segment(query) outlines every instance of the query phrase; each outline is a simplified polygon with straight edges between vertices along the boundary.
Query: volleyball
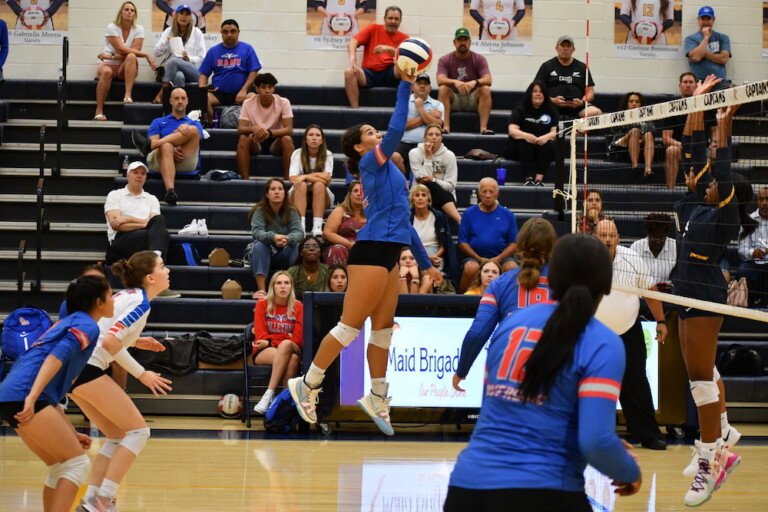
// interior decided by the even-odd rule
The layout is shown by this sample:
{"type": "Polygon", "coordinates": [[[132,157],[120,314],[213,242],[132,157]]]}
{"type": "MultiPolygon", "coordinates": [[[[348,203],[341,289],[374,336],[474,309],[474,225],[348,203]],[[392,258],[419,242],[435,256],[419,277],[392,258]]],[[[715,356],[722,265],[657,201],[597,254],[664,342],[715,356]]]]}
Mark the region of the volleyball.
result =
{"type": "Polygon", "coordinates": [[[657,24],[653,22],[644,21],[638,23],[635,27],[635,37],[639,44],[651,44],[657,36],[659,28],[657,24]]]}
{"type": "Polygon", "coordinates": [[[39,6],[32,6],[22,10],[22,22],[25,28],[31,30],[41,30],[45,22],[45,14],[43,8],[39,6]]]}
{"type": "Polygon", "coordinates": [[[218,411],[221,416],[228,419],[235,419],[240,417],[243,412],[243,402],[241,398],[234,394],[226,394],[219,399],[218,404],[218,411]]]}
{"type": "Polygon", "coordinates": [[[433,55],[432,50],[428,43],[422,39],[418,38],[408,38],[401,43],[396,50],[395,59],[398,67],[404,72],[410,75],[416,75],[425,71],[430,65],[433,55]]]}
{"type": "Polygon", "coordinates": [[[352,27],[352,19],[348,14],[344,13],[339,13],[331,16],[329,20],[329,25],[334,35],[342,36],[348,34],[352,27]]]}
{"type": "Polygon", "coordinates": [[[487,30],[492,39],[500,40],[506,38],[509,34],[511,30],[511,24],[509,20],[505,18],[493,18],[487,21],[487,30]]]}

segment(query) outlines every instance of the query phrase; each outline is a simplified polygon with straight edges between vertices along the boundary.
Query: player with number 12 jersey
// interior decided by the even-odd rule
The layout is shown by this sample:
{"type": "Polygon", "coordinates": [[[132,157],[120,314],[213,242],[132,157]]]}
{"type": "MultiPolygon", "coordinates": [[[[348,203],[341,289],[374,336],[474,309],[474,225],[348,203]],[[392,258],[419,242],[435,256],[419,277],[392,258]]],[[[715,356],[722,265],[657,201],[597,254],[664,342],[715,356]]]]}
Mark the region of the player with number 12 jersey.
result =
{"type": "Polygon", "coordinates": [[[336,35],[353,36],[359,32],[358,16],[363,13],[366,2],[359,2],[355,0],[327,0],[327,1],[317,1],[317,11],[325,15],[321,27],[321,35],[336,35]],[[336,15],[345,15],[349,17],[351,22],[351,27],[348,32],[341,34],[334,31],[330,24],[332,17],[336,15]]]}
{"type": "Polygon", "coordinates": [[[645,22],[651,22],[657,25],[658,29],[661,33],[652,45],[667,45],[665,31],[674,24],[673,12],[673,8],[671,0],[623,0],[620,14],[620,18],[630,30],[627,35],[626,44],[640,44],[634,36],[632,29],[636,23],[645,22]]]}
{"type": "Polygon", "coordinates": [[[517,40],[517,25],[525,12],[525,7],[524,0],[471,0],[470,7],[470,15],[479,22],[482,26],[479,39],[484,40],[517,40]],[[500,37],[493,37],[489,32],[489,22],[494,19],[502,20],[514,25],[506,36],[500,37]]]}

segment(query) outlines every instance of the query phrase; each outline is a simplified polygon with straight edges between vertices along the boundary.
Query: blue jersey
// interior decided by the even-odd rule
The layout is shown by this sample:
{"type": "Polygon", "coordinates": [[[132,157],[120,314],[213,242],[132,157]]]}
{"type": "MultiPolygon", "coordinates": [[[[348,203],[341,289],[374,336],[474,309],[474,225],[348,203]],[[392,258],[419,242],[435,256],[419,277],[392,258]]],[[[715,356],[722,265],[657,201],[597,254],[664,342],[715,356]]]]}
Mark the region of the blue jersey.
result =
{"type": "Polygon", "coordinates": [[[500,321],[518,309],[542,302],[549,302],[548,273],[548,264],[543,266],[540,273],[539,284],[536,288],[529,290],[520,287],[518,281],[519,274],[522,269],[518,267],[503,274],[489,285],[481,299],[475,318],[463,341],[461,352],[456,372],[460,377],[465,378],[478,355],[500,321]]]}
{"type": "MultiPolygon", "coordinates": [[[[147,135],[150,137],[157,135],[162,138],[176,131],[179,126],[186,124],[194,126],[198,130],[200,143],[204,140],[204,137],[202,125],[197,121],[195,121],[186,116],[179,119],[172,114],[168,114],[168,115],[154,119],[150,125],[147,135]]],[[[198,147],[198,160],[197,169],[199,170],[201,162],[200,153],[200,147],[198,147]]]]}
{"type": "Polygon", "coordinates": [[[363,205],[367,223],[358,233],[356,241],[371,241],[392,242],[410,245],[420,269],[424,270],[432,266],[418,235],[410,222],[410,207],[406,182],[404,175],[389,159],[402,138],[407,120],[407,110],[411,84],[404,80],[400,83],[397,93],[397,102],[386,134],[381,143],[362,157],[359,163],[360,178],[362,185],[363,205]]]}
{"type": "Polygon", "coordinates": [[[517,223],[514,213],[499,204],[492,212],[485,212],[476,205],[464,210],[458,236],[458,243],[468,243],[478,255],[484,258],[491,258],[501,254],[508,245],[515,242],[517,238],[517,223]]]}
{"type": "Polygon", "coordinates": [[[53,355],[62,362],[63,366],[46,386],[39,398],[54,405],[60,402],[71,387],[72,383],[84,368],[94,349],[99,336],[99,328],[96,322],[85,312],[76,312],[57,322],[16,361],[7,377],[0,384],[0,402],[24,401],[30,390],[44,361],[49,355],[53,355]]]}
{"type": "Polygon", "coordinates": [[[590,320],[575,347],[573,360],[564,367],[546,396],[542,396],[537,403],[523,403],[517,397],[526,361],[534,348],[547,321],[556,308],[556,304],[539,304],[516,312],[502,320],[490,343],[486,369],[487,378],[480,416],[467,447],[459,456],[450,479],[450,485],[470,489],[539,488],[584,492],[583,473],[587,462],[607,476],[622,482],[635,482],[640,474],[639,467],[623,447],[615,431],[615,411],[625,364],[625,352],[620,338],[607,327],[594,318],[590,320]]]}
{"type": "Polygon", "coordinates": [[[239,42],[234,47],[228,48],[221,43],[214,46],[208,50],[199,68],[199,73],[208,76],[213,72],[212,86],[224,93],[237,94],[243,87],[250,73],[261,69],[261,64],[252,46],[243,42],[239,42]]]}

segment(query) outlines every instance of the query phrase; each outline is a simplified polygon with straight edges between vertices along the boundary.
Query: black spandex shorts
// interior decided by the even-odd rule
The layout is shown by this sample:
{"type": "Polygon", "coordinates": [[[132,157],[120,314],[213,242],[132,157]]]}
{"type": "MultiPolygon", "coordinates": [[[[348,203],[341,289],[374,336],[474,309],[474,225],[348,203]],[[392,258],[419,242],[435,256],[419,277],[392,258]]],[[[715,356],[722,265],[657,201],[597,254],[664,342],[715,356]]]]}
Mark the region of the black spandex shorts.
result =
{"type": "Polygon", "coordinates": [[[507,512],[511,511],[530,512],[592,512],[592,508],[584,492],[573,492],[550,489],[505,489],[483,490],[471,489],[449,486],[443,510],[447,512],[455,512],[471,510],[475,512],[507,512]]]}
{"type": "Polygon", "coordinates": [[[217,90],[215,91],[208,91],[219,101],[220,105],[227,106],[236,104],[236,100],[237,94],[235,93],[229,93],[217,90]]]}
{"type": "Polygon", "coordinates": [[[109,366],[106,371],[98,367],[90,364],[86,364],[83,370],[74,382],[71,389],[73,390],[77,387],[86,384],[99,378],[104,375],[111,376],[111,369],[109,366]]]}
{"type": "MultiPolygon", "coordinates": [[[[8,422],[13,429],[18,428],[18,422],[14,417],[14,415],[22,411],[24,406],[24,401],[15,401],[13,402],[0,402],[0,424],[4,420],[8,422]]],[[[52,405],[47,401],[43,400],[39,400],[35,403],[34,410],[36,414],[47,406],[52,405]]]]}
{"type": "Polygon", "coordinates": [[[391,271],[398,264],[400,253],[405,245],[401,243],[392,242],[370,241],[358,241],[353,246],[349,253],[347,265],[370,265],[383,267],[391,271]]]}

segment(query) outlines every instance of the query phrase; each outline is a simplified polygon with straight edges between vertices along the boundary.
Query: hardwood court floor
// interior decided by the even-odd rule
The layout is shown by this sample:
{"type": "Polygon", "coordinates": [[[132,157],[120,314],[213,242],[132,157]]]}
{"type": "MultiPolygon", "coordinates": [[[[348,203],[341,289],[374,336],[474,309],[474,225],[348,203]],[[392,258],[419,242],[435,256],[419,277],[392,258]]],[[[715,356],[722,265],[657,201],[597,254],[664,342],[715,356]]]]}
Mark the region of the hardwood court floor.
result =
{"type": "MultiPolygon", "coordinates": [[[[240,422],[213,418],[148,418],[154,434],[121,487],[118,499],[120,512],[161,511],[177,512],[339,511],[441,511],[448,479],[456,457],[466,443],[467,434],[450,427],[398,428],[394,438],[386,439],[367,425],[344,424],[343,432],[335,432],[326,440],[316,433],[286,437],[264,434],[258,421],[252,430],[244,430],[240,422]]],[[[587,489],[596,512],[685,510],[681,499],[691,480],[680,473],[691,457],[689,446],[677,445],[662,453],[637,448],[645,480],[638,496],[614,499],[607,479],[594,471],[587,470],[587,489]]],[[[767,510],[768,492],[764,477],[768,472],[768,426],[737,425],[745,436],[738,448],[744,460],[725,485],[699,510],[709,512],[767,510]]],[[[40,511],[44,467],[7,427],[0,428],[0,512],[40,511]]],[[[95,455],[103,439],[95,439],[90,455],[95,455]]],[[[81,417],[72,416],[76,426],[81,417]]]]}

